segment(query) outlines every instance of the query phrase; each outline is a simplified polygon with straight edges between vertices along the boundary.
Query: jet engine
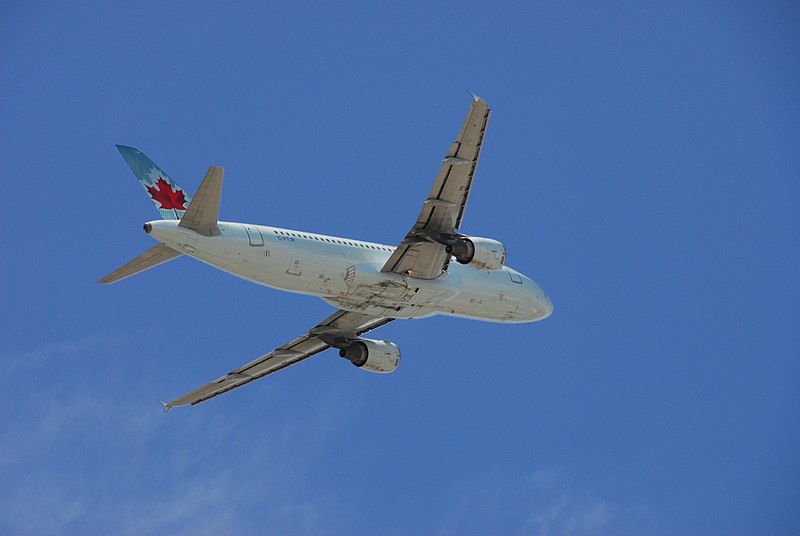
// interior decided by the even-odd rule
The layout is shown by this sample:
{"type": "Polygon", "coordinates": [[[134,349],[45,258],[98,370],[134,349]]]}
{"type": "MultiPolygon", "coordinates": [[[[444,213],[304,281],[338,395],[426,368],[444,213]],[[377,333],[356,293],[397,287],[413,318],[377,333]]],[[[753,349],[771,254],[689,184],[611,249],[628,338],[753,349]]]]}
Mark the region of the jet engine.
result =
{"type": "Polygon", "coordinates": [[[387,340],[381,341],[361,338],[348,346],[340,349],[339,355],[349,360],[356,366],[365,370],[376,373],[389,373],[394,371],[398,367],[400,360],[400,351],[398,346],[387,340]]]}
{"type": "Polygon", "coordinates": [[[454,256],[459,263],[472,266],[478,269],[483,270],[492,271],[500,269],[504,264],[506,256],[506,250],[504,245],[498,241],[492,239],[477,237],[465,237],[446,246],[446,251],[454,256]]]}

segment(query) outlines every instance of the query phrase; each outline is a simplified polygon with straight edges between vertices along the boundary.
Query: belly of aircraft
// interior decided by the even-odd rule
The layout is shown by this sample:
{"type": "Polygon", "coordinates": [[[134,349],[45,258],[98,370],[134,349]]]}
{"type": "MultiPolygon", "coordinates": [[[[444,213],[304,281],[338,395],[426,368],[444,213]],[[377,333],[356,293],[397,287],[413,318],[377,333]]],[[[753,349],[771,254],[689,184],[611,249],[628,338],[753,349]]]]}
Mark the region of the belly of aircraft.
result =
{"type": "Polygon", "coordinates": [[[531,320],[524,301],[507,292],[490,277],[482,277],[466,285],[460,276],[446,273],[434,280],[421,280],[398,274],[381,272],[381,263],[349,263],[344,258],[315,262],[312,256],[299,263],[300,256],[275,248],[252,248],[236,241],[216,241],[202,236],[196,242],[192,236],[191,244],[185,240],[174,246],[183,252],[235,275],[266,286],[294,292],[318,296],[337,308],[370,315],[397,318],[421,318],[439,314],[503,322],[518,322],[531,320]]]}
{"type": "Polygon", "coordinates": [[[438,314],[503,322],[514,322],[525,321],[526,311],[522,300],[491,285],[468,289],[464,288],[459,278],[445,275],[435,280],[422,280],[391,273],[381,273],[370,265],[351,267],[355,274],[348,282],[348,292],[335,297],[324,297],[325,301],[341,309],[371,315],[398,318],[422,318],[438,314]]]}

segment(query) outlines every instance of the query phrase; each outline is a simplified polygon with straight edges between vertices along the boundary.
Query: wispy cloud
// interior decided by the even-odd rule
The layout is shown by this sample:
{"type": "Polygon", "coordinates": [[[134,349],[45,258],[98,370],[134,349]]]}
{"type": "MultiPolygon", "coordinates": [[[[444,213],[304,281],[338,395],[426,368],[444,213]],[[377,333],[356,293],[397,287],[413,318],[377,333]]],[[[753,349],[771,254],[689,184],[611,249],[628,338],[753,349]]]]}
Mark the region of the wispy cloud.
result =
{"type": "Polygon", "coordinates": [[[37,369],[52,360],[67,357],[72,357],[86,353],[91,353],[102,347],[109,348],[116,340],[108,335],[93,334],[87,336],[42,344],[27,351],[15,354],[5,354],[0,357],[0,372],[4,375],[23,369],[37,369]]]}
{"type": "Polygon", "coordinates": [[[601,534],[632,534],[651,528],[648,510],[639,504],[619,504],[597,492],[590,483],[576,477],[574,472],[555,467],[541,469],[529,475],[511,475],[499,470],[492,471],[476,476],[452,492],[454,506],[444,517],[437,533],[443,535],[456,534],[491,533],[493,525],[511,528],[506,533],[535,535],[539,536],[601,534]]]}
{"type": "Polygon", "coordinates": [[[113,340],[100,336],[45,345],[24,354],[3,359],[5,398],[13,399],[13,418],[5,419],[0,432],[0,502],[0,533],[75,534],[103,532],[129,534],[225,534],[252,532],[260,526],[291,533],[324,533],[323,519],[329,519],[342,503],[332,492],[320,489],[309,495],[307,484],[314,455],[324,449],[330,432],[336,427],[339,413],[330,409],[347,403],[341,400],[320,400],[314,413],[283,421],[285,425],[267,432],[242,416],[264,412],[264,408],[243,407],[235,416],[212,407],[164,415],[154,401],[134,402],[118,393],[142,390],[142,380],[117,369],[120,361],[108,363],[108,348],[117,345],[113,340]],[[68,379],[37,390],[37,375],[64,372],[56,363],[80,363],[68,379]],[[307,455],[304,461],[293,452],[300,446],[307,455]],[[259,511],[257,521],[251,514],[259,511]]]}

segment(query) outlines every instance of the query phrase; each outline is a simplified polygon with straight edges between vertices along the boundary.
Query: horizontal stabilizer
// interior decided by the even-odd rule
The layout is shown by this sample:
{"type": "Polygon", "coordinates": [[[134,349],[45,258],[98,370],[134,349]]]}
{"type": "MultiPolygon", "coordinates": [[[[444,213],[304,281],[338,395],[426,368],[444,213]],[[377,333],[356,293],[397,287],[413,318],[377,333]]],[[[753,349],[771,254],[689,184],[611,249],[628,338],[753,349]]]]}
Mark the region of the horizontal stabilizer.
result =
{"type": "Polygon", "coordinates": [[[181,219],[179,226],[191,229],[205,236],[215,236],[220,234],[218,227],[218,218],[224,172],[223,167],[211,166],[196,193],[191,204],[181,219]]]}
{"type": "Polygon", "coordinates": [[[155,267],[183,254],[163,244],[158,244],[111,273],[97,281],[97,283],[104,284],[111,284],[151,268],[155,267]]]}

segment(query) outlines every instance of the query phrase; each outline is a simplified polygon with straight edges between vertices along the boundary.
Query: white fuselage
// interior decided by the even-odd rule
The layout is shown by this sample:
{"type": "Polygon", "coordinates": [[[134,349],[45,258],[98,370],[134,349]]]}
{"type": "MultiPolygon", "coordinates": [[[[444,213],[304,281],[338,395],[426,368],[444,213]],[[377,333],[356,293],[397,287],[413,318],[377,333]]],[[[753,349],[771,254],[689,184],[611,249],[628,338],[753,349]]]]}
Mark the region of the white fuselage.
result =
{"type": "Polygon", "coordinates": [[[218,222],[220,235],[209,237],[179,226],[177,220],[149,221],[151,236],[172,248],[232,274],[265,286],[296,293],[318,296],[337,308],[370,315],[397,318],[419,318],[439,314],[506,323],[521,323],[542,320],[552,313],[552,304],[545,292],[532,280],[508,267],[493,271],[482,271],[453,261],[446,272],[436,279],[426,280],[380,271],[395,248],[385,245],[266,226],[226,222],[218,222]]]}

